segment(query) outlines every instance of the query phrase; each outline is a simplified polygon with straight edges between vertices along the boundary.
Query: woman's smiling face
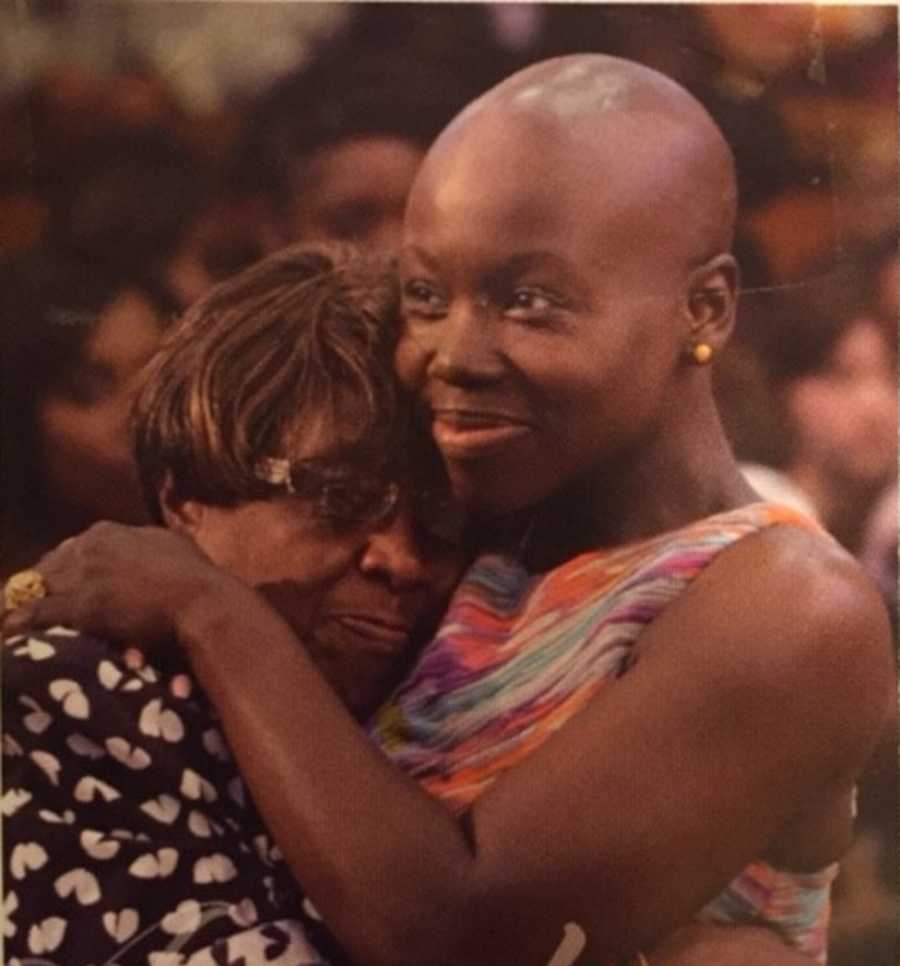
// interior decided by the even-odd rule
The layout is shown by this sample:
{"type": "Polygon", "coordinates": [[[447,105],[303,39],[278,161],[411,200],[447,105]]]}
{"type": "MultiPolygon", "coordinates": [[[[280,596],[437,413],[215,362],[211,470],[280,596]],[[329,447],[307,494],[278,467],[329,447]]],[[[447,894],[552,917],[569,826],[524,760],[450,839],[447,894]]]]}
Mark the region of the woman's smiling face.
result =
{"type": "Polygon", "coordinates": [[[536,503],[603,465],[654,432],[664,415],[666,390],[686,336],[675,321],[685,292],[683,266],[642,203],[630,171],[584,160],[551,143],[528,155],[521,149],[524,133],[510,126],[482,137],[476,151],[465,141],[431,164],[415,186],[407,213],[406,245],[401,260],[405,332],[395,356],[400,379],[416,389],[431,411],[433,431],[458,494],[487,508],[511,510],[536,503]]]}

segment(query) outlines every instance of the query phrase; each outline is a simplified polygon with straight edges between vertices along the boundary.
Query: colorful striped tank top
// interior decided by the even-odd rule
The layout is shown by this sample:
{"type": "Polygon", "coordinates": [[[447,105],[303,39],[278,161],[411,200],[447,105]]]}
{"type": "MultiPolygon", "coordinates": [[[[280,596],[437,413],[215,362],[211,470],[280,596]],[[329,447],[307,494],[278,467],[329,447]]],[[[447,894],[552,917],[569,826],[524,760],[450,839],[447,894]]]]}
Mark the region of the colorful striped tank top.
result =
{"type": "MultiPolygon", "coordinates": [[[[727,545],[775,523],[817,528],[811,520],[788,508],[759,503],[697,521],[682,528],[616,548],[580,554],[549,573],[531,576],[512,558],[487,554],[474,563],[458,586],[441,627],[407,679],[372,721],[372,735],[389,757],[456,813],[464,811],[499,775],[527,757],[575,713],[628,670],[633,646],[640,633],[727,545]]],[[[795,946],[824,963],[831,885],[837,866],[811,874],[787,873],[760,861],[750,865],[697,916],[712,923],[769,923],[795,946]]]]}

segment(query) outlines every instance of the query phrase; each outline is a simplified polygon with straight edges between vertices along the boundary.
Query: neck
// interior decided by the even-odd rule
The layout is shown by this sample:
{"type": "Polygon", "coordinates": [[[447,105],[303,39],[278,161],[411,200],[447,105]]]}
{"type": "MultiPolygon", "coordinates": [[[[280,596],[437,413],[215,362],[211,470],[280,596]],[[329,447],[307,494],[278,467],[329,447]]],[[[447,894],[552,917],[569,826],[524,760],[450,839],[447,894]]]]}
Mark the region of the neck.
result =
{"type": "Polygon", "coordinates": [[[684,526],[692,521],[749,503],[758,498],[739,472],[711,397],[705,394],[698,400],[682,399],[679,412],[690,413],[690,417],[668,420],[629,452],[603,464],[545,502],[535,513],[527,553],[529,565],[541,570],[590,549],[620,545],[684,526]]]}

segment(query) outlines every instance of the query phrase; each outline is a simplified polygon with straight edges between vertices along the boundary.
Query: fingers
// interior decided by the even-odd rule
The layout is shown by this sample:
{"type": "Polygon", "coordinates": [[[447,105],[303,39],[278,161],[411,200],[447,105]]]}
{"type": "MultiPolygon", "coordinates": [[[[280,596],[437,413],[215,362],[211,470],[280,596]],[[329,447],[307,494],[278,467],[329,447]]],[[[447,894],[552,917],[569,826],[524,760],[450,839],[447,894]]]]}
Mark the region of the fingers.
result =
{"type": "Polygon", "coordinates": [[[30,608],[26,605],[4,613],[0,622],[0,630],[4,640],[19,635],[23,633],[33,626],[30,622],[30,608]]]}
{"type": "Polygon", "coordinates": [[[78,622],[72,620],[73,604],[67,597],[48,596],[19,607],[4,614],[0,625],[4,639],[28,632],[30,630],[62,624],[73,624],[78,622]]]}
{"type": "Polygon", "coordinates": [[[70,591],[74,580],[82,579],[82,571],[74,565],[79,557],[79,546],[77,538],[70,538],[40,558],[34,568],[42,575],[45,581],[49,595],[66,593],[70,591]]]}
{"type": "Polygon", "coordinates": [[[176,675],[171,679],[169,687],[171,693],[174,697],[185,699],[189,698],[193,690],[193,683],[191,678],[187,674],[181,673],[176,675]]]}
{"type": "Polygon", "coordinates": [[[122,656],[124,664],[131,670],[139,670],[145,665],[145,660],[143,652],[136,647],[131,646],[125,649],[122,656]]]}
{"type": "MultiPolygon", "coordinates": [[[[173,676],[169,683],[169,692],[173,697],[181,699],[189,699],[193,691],[193,682],[189,675],[184,673],[178,673],[173,676]]],[[[122,656],[123,662],[130,671],[139,671],[147,664],[143,651],[136,647],[130,646],[124,650],[122,656]]]]}

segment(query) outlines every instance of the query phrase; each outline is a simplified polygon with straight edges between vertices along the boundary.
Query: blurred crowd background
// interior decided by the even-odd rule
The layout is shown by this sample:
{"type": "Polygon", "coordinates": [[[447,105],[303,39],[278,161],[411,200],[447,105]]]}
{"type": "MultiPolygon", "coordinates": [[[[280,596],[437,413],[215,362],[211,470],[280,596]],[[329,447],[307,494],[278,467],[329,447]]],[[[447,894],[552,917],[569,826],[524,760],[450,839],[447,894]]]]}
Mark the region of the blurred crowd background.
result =
{"type": "MultiPolygon", "coordinates": [[[[737,338],[716,366],[724,417],[737,453],[760,492],[811,511],[870,570],[893,610],[897,595],[897,329],[898,315],[897,8],[892,6],[583,4],[221,3],[60,0],[23,0],[0,7],[0,303],[3,332],[3,571],[5,575],[95,519],[144,520],[127,444],[126,413],[134,375],[177,312],[217,280],[289,241],[328,237],[390,248],[398,238],[406,192],[429,141],[462,106],[506,74],[533,61],[571,52],[596,51],[626,56],[669,74],[697,95],[720,124],[735,151],[742,197],[737,252],[745,276],[737,338]]],[[[894,966],[897,962],[897,741],[893,723],[860,790],[860,835],[837,883],[832,966],[894,966]]]]}

